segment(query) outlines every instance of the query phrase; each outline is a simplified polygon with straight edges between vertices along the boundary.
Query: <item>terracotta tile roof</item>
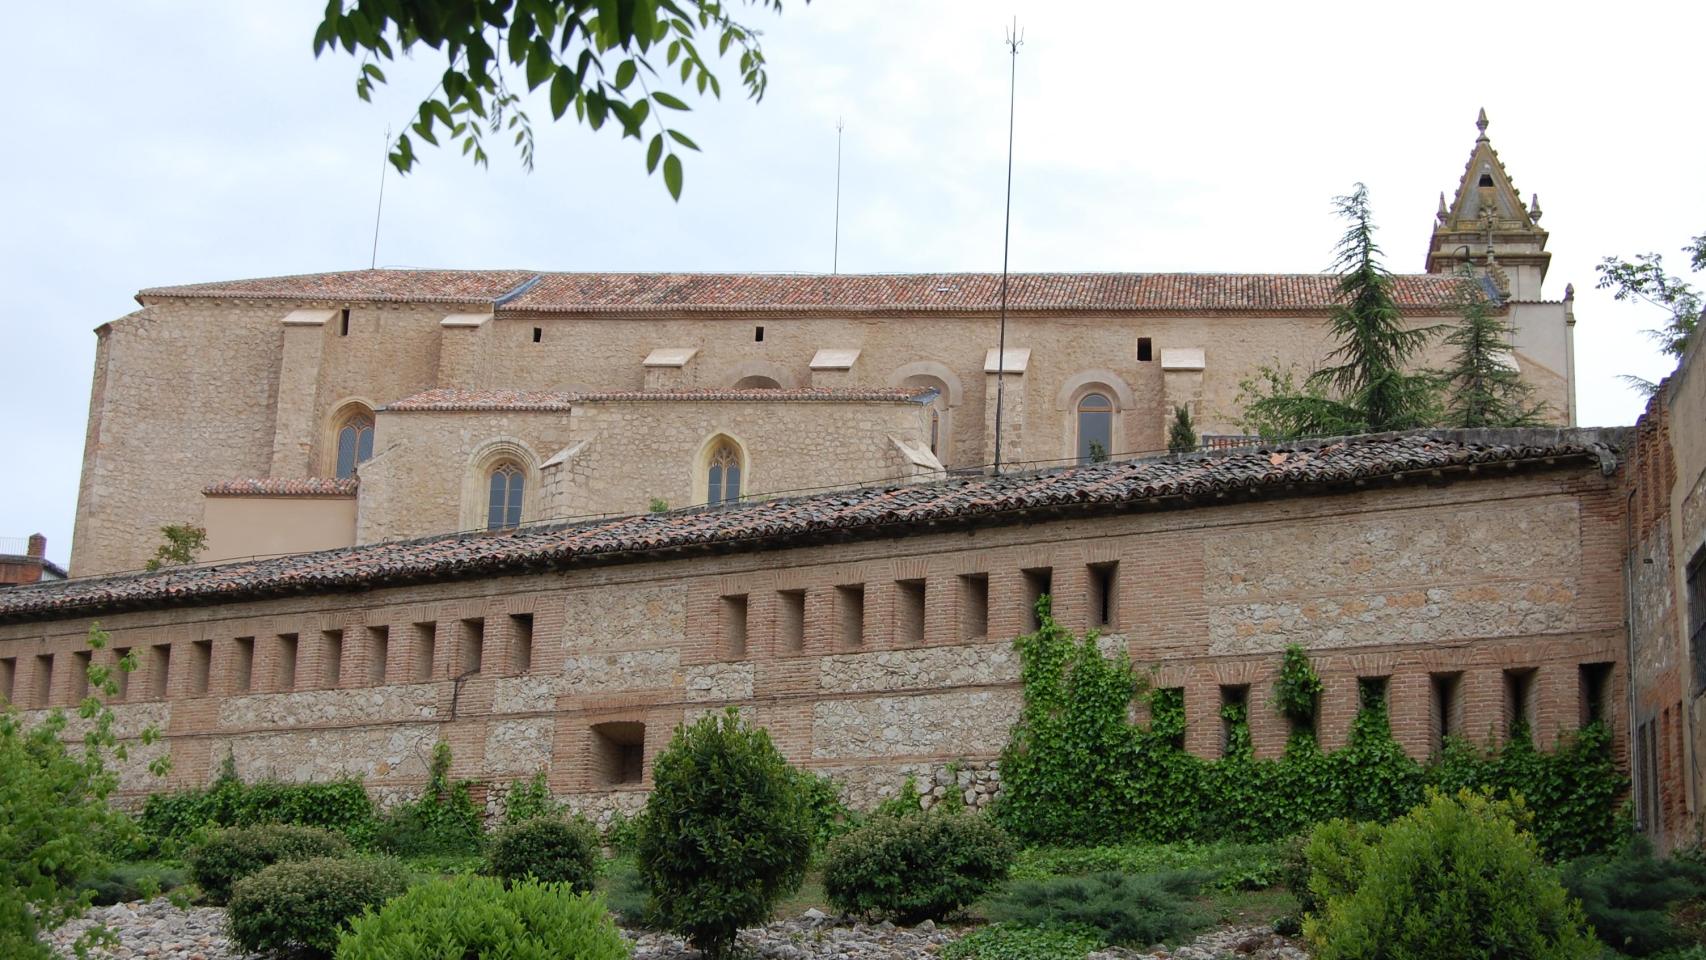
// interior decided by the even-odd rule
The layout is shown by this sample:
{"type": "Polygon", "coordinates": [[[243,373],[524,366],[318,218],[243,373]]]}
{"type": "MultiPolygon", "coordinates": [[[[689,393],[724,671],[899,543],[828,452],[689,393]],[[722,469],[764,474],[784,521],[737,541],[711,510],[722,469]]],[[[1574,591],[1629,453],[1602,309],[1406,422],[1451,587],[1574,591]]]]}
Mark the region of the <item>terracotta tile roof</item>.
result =
{"type": "Polygon", "coordinates": [[[577,403],[652,401],[694,401],[798,402],[807,401],[872,402],[913,402],[933,393],[932,388],[906,387],[902,388],[841,389],[815,388],[587,392],[583,393],[541,392],[502,389],[470,390],[439,388],[425,391],[386,405],[382,410],[394,412],[458,411],[544,411],[567,410],[577,403]]]}
{"type": "Polygon", "coordinates": [[[223,481],[205,486],[202,491],[205,496],[240,496],[311,497],[354,496],[358,489],[358,478],[242,478],[223,481]]]}
{"type": "Polygon", "coordinates": [[[48,619],[101,614],[129,608],[218,603],[318,591],[343,591],[431,581],[457,580],[601,563],[631,562],[701,550],[760,550],[856,538],[903,536],[920,530],[1034,520],[1053,514],[1079,515],[1144,506],[1181,507],[1216,504],[1262,493],[1276,495],[1344,489],[1359,481],[1410,474],[1431,478],[1435,471],[1461,472],[1475,465],[1570,462],[1595,464],[1606,474],[1615,469],[1623,431],[1537,430],[1447,431],[1348,438],[1226,452],[1105,463],[998,477],[967,477],[926,484],[880,486],[729,506],[534,526],[499,534],[461,533],[272,558],[19,587],[0,592],[0,620],[48,619]]]}
{"type": "MultiPolygon", "coordinates": [[[[987,273],[832,275],[789,274],[533,273],[522,271],[442,271],[372,270],[150,288],[137,296],[260,299],[296,301],[488,302],[509,311],[535,313],[785,312],[989,311],[1000,304],[1000,274],[987,273]]],[[[1015,310],[1199,311],[1212,312],[1321,310],[1335,302],[1335,277],[1321,274],[1105,273],[1030,273],[1010,276],[1008,305],[1015,310]]],[[[1396,278],[1398,299],[1408,306],[1442,308],[1450,303],[1455,277],[1440,275],[1401,275],[1396,278]]]]}

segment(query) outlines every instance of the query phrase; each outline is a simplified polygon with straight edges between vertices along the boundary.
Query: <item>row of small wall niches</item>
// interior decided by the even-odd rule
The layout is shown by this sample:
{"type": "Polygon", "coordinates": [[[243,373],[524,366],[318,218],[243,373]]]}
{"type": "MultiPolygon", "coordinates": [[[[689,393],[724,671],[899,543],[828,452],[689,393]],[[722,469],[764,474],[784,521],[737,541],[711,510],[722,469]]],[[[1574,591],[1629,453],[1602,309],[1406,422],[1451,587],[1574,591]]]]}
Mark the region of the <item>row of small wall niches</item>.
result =
{"type": "MultiPolygon", "coordinates": [[[[183,642],[112,647],[115,659],[136,653],[137,670],[117,675],[120,702],[373,686],[485,674],[511,675],[528,673],[533,665],[533,614],[511,614],[494,650],[489,648],[487,618],[406,623],[407,639],[394,650],[392,625],[183,642]],[[441,632],[450,632],[448,649],[439,650],[441,632]],[[216,644],[225,648],[216,658],[216,644]]],[[[75,705],[89,693],[86,675],[92,652],[81,650],[0,659],[0,696],[26,709],[75,705]]],[[[836,647],[844,651],[867,646],[866,583],[833,586],[836,647]]],[[[988,631],[990,595],[989,574],[975,573],[956,577],[960,632],[966,638],[983,638],[988,631]]],[[[928,585],[924,579],[896,580],[895,642],[905,645],[923,643],[928,585]]],[[[1092,626],[1112,629],[1117,614],[1118,562],[1087,564],[1088,607],[1092,626]]],[[[803,651],[806,632],[806,590],[777,590],[779,650],[803,651]]],[[[749,593],[719,597],[724,655],[738,657],[747,655],[749,593]]],[[[1022,570],[1029,629],[1036,628],[1035,602],[1052,590],[1053,568],[1043,567],[1022,570]]]]}

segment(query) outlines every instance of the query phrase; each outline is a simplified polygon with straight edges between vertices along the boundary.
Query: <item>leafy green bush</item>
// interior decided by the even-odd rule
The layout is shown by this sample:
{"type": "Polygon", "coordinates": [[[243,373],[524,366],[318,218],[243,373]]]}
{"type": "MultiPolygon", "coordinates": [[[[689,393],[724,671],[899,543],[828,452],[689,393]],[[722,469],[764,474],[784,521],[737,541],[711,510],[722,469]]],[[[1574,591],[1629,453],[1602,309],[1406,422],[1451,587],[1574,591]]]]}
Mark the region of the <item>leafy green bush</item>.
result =
{"type": "Polygon", "coordinates": [[[857,813],[847,806],[841,798],[840,788],[832,778],[807,771],[797,771],[797,786],[800,791],[812,829],[814,849],[822,849],[831,841],[847,833],[857,826],[860,819],[857,813]]]}
{"type": "MultiPolygon", "coordinates": [[[[1518,805],[1465,791],[1453,798],[1434,792],[1423,805],[1381,829],[1377,840],[1365,845],[1359,837],[1326,840],[1321,844],[1346,853],[1340,872],[1350,892],[1339,894],[1338,882],[1317,871],[1311,885],[1324,900],[1324,911],[1305,919],[1304,928],[1319,960],[1453,960],[1534,958],[1538,960],[1590,960],[1603,950],[1586,931],[1582,910],[1567,894],[1555,871],[1542,860],[1536,840],[1518,827],[1523,814],[1518,805]]],[[[1312,870],[1317,860],[1317,842],[1310,844],[1312,870]]]]}
{"type": "Polygon", "coordinates": [[[1340,819],[1319,824],[1302,843],[1304,866],[1300,876],[1294,872],[1293,881],[1302,880],[1290,889],[1298,900],[1302,916],[1323,914],[1329,901],[1351,895],[1360,883],[1367,852],[1380,841],[1381,825],[1340,819]]]}
{"type": "Polygon", "coordinates": [[[504,826],[495,833],[489,846],[487,872],[509,883],[530,879],[543,883],[563,883],[580,892],[591,891],[602,866],[600,839],[595,828],[584,818],[571,819],[543,818],[504,826]]]}
{"type": "Polygon", "coordinates": [[[342,855],[348,851],[350,845],[343,837],[321,828],[283,824],[269,824],[260,826],[232,828],[215,832],[190,850],[187,858],[191,877],[212,903],[224,903],[231,894],[234,883],[276,863],[342,855]]]}
{"type": "Polygon", "coordinates": [[[870,814],[874,817],[899,817],[921,815],[924,811],[922,794],[919,790],[914,776],[907,776],[900,791],[893,796],[882,800],[870,814]]]}
{"type": "Polygon", "coordinates": [[[504,801],[504,820],[506,824],[515,824],[537,819],[555,817],[561,812],[561,805],[551,793],[545,772],[541,770],[527,782],[517,781],[512,783],[504,801]]]}
{"type": "Polygon", "coordinates": [[[273,781],[245,784],[232,775],[222,776],[206,789],[172,791],[148,796],[138,821],[141,828],[155,842],[157,850],[170,850],[173,842],[188,842],[210,829],[280,823],[318,827],[337,832],[359,848],[372,843],[377,822],[373,804],[360,780],[343,780],[319,783],[284,783],[273,781]]]}
{"type": "Polygon", "coordinates": [[[232,940],[244,950],[254,952],[292,952],[311,957],[330,957],[347,922],[369,908],[376,908],[408,889],[408,874],[399,862],[386,858],[323,858],[278,863],[237,881],[232,890],[227,915],[232,940]]]}
{"type": "Polygon", "coordinates": [[[442,960],[446,958],[572,958],[576,960],[627,960],[630,948],[596,896],[573,892],[561,884],[517,883],[507,888],[495,878],[464,876],[421,883],[374,912],[354,918],[338,946],[337,960],[442,960]]]}
{"type": "MultiPolygon", "coordinates": [[[[1353,719],[1346,747],[1326,754],[1306,731],[1293,733],[1281,758],[1257,759],[1251,750],[1247,716],[1239,709],[1228,713],[1230,748],[1220,760],[1205,760],[1183,751],[1184,710],[1179,689],[1154,689],[1134,671],[1124,653],[1105,658],[1091,635],[1077,639],[1051,619],[1046,596],[1038,602],[1040,629],[1018,639],[1024,706],[1001,760],[1002,790],[993,811],[1014,836],[1027,843],[1083,846],[1138,841],[1216,840],[1277,841],[1333,817],[1386,822],[1417,805],[1429,783],[1444,789],[1491,787],[1497,797],[1523,796],[1535,812],[1534,832],[1549,857],[1571,857],[1601,849],[1614,838],[1617,803],[1626,783],[1612,755],[1610,731],[1593,723],[1544,754],[1520,736],[1488,754],[1458,743],[1429,767],[1410,759],[1391,734],[1385,703],[1371,697],[1353,719]],[[1150,707],[1148,724],[1132,723],[1128,716],[1134,698],[1150,707]]],[[[1310,694],[1312,668],[1301,651],[1290,651],[1280,668],[1291,675],[1280,694],[1298,711],[1310,694]]]]}
{"type": "Polygon", "coordinates": [[[604,832],[603,843],[618,854],[631,854],[637,849],[639,838],[639,818],[629,816],[617,809],[612,814],[604,832]]]}
{"type": "Polygon", "coordinates": [[[1656,859],[1649,839],[1633,834],[1621,849],[1613,854],[1577,859],[1564,866],[1561,879],[1571,895],[1581,901],[1586,916],[1599,940],[1626,956],[1645,957],[1686,946],[1689,938],[1673,921],[1670,913],[1679,903],[1706,897],[1706,866],[1681,859],[1656,859]]]}
{"type": "Polygon", "coordinates": [[[483,811],[471,800],[468,781],[452,782],[449,775],[452,758],[449,745],[441,740],[435,745],[427,783],[420,797],[391,809],[381,819],[376,830],[379,848],[398,856],[409,857],[432,855],[472,854],[480,852],[485,841],[483,811]]]}
{"type": "Polygon", "coordinates": [[[779,899],[799,886],[811,852],[811,827],[795,775],[763,729],[749,726],[731,709],[722,715],[707,715],[693,725],[678,727],[671,743],[653,762],[654,789],[641,819],[638,858],[658,918],[667,928],[682,934],[713,959],[724,955],[741,927],[766,920],[779,899]]]}
{"type": "Polygon", "coordinates": [[[169,892],[184,885],[188,875],[183,868],[157,863],[146,862],[114,864],[89,874],[81,882],[82,888],[90,893],[94,904],[105,905],[149,899],[169,892]]]}
{"type": "Polygon", "coordinates": [[[981,928],[944,946],[940,954],[941,960],[1083,960],[1088,952],[1102,946],[1100,939],[1082,931],[1024,927],[1005,924],[996,924],[981,928]]]}
{"type": "Polygon", "coordinates": [[[1020,851],[1010,875],[1017,880],[1037,880],[1110,871],[1135,874],[1171,871],[1198,871],[1208,876],[1207,885],[1222,890],[1257,890],[1285,882],[1285,859],[1279,845],[1183,841],[1175,843],[1135,843],[1089,847],[1034,847],[1020,851]]]}
{"type": "Polygon", "coordinates": [[[1293,643],[1285,647],[1280,671],[1275,681],[1274,692],[1275,705],[1278,712],[1299,727],[1306,727],[1313,722],[1323,685],[1306,652],[1300,645],[1293,643]]]}
{"type": "Polygon", "coordinates": [[[934,811],[915,816],[872,816],[865,824],[830,844],[824,856],[823,879],[826,896],[837,909],[849,913],[882,916],[905,924],[940,918],[974,901],[1005,878],[1015,854],[1014,845],[998,824],[985,816],[934,811]]]}
{"type": "Polygon", "coordinates": [[[1196,872],[1172,872],[1135,875],[1104,871],[1087,876],[1015,882],[992,901],[988,909],[992,919],[1024,926],[1060,928],[1093,932],[1107,944],[1144,946],[1176,939],[1212,922],[1212,918],[1191,901],[1205,877],[1196,872]]]}

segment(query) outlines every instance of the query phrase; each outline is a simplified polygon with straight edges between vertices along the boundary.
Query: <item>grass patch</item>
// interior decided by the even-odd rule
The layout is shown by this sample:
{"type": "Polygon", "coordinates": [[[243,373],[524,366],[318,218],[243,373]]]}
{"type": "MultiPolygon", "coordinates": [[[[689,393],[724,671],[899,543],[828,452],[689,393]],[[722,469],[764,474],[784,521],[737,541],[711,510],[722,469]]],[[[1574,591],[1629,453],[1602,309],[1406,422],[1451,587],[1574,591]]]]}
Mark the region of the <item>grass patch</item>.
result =
{"type": "Polygon", "coordinates": [[[1079,876],[1107,872],[1138,874],[1169,872],[1201,872],[1207,876],[1206,886],[1218,890],[1263,890],[1281,882],[1282,857],[1279,847],[1273,844],[1206,843],[1186,842],[1159,844],[1128,844],[1088,847],[1032,847],[1021,852],[1010,873],[1013,880],[1039,880],[1064,876],[1079,876]]]}

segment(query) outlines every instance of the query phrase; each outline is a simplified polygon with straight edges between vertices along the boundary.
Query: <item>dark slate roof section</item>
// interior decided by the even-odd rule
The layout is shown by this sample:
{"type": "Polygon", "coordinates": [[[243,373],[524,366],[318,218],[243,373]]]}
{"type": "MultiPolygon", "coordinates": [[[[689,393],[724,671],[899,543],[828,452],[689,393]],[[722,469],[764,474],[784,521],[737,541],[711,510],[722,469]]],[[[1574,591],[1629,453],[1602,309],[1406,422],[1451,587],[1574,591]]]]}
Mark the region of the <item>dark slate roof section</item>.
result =
{"type": "MultiPolygon", "coordinates": [[[[200,298],[318,302],[479,303],[520,314],[855,313],[987,312],[998,309],[1002,275],[993,273],[873,274],[534,273],[530,271],[366,270],[147,288],[137,298],[200,298]]],[[[1009,279],[1008,304],[1013,310],[1205,313],[1322,311],[1338,301],[1335,276],[1318,274],[1114,273],[1014,273],[1009,279]]],[[[1402,305],[1444,311],[1453,301],[1458,279],[1450,275],[1396,275],[1395,292],[1402,305]]]]}
{"type": "Polygon", "coordinates": [[[1346,489],[1379,478],[1431,477],[1480,471],[1490,465],[1589,463],[1608,475],[1615,470],[1622,431],[1540,430],[1439,431],[1346,438],[1180,456],[1104,463],[1001,476],[961,478],[926,484],[888,485],[719,507],[534,526],[500,534],[462,533],[280,557],[20,587],[0,594],[0,620],[17,621],[104,614],[120,610],[201,604],[523,573],[582,565],[661,559],[697,551],[758,550],[1062,515],[1078,516],[1142,507],[1190,507],[1264,494],[1283,495],[1346,489]]]}

